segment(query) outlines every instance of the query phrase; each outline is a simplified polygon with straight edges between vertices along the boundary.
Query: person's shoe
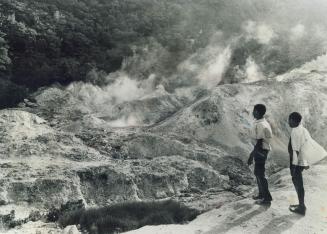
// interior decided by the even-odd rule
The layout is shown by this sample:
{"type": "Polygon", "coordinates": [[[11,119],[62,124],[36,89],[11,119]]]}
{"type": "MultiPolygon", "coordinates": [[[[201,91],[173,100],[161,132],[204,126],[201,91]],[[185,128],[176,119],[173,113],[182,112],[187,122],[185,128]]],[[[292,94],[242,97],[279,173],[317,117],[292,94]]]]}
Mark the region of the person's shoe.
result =
{"type": "Polygon", "coordinates": [[[271,205],[271,201],[262,199],[263,200],[257,200],[255,203],[255,204],[260,205],[269,205],[267,206],[271,205]]]}
{"type": "Polygon", "coordinates": [[[296,205],[298,206],[290,206],[289,209],[291,212],[296,213],[301,215],[305,215],[306,211],[306,207],[304,206],[296,205]]]}
{"type": "Polygon", "coordinates": [[[255,195],[251,198],[254,200],[261,200],[264,198],[260,195],[255,195]]]}

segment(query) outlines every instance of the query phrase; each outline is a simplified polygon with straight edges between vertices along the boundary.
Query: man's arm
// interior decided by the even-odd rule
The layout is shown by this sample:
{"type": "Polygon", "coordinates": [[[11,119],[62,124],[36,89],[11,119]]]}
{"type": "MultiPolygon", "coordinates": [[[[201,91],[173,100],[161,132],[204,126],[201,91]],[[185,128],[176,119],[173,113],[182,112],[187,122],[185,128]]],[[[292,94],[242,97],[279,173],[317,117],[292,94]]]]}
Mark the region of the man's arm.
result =
{"type": "Polygon", "coordinates": [[[272,138],[272,131],[271,133],[270,129],[266,128],[264,128],[264,137],[267,139],[272,138]]]}
{"type": "Polygon", "coordinates": [[[298,161],[299,151],[295,150],[293,150],[293,159],[292,164],[294,165],[298,165],[298,161]]]}
{"type": "Polygon", "coordinates": [[[298,165],[298,157],[300,152],[301,144],[301,136],[298,130],[292,129],[291,136],[291,144],[293,152],[293,156],[291,164],[292,163],[294,165],[298,165]]]}
{"type": "Polygon", "coordinates": [[[259,126],[257,129],[256,139],[255,137],[256,141],[257,140],[256,144],[257,146],[259,145],[263,146],[262,145],[264,139],[268,139],[272,138],[272,134],[271,130],[265,127],[259,126]]]}
{"type": "MultiPolygon", "coordinates": [[[[301,152],[297,151],[293,151],[293,161],[293,165],[298,165],[298,161],[299,153],[301,152]],[[297,156],[294,157],[295,154],[297,156]]],[[[311,167],[307,166],[303,166],[304,169],[308,169],[311,167]]]]}
{"type": "Polygon", "coordinates": [[[255,134],[255,138],[256,142],[254,146],[254,150],[251,152],[248,160],[248,164],[249,166],[253,164],[254,156],[255,152],[254,151],[259,148],[261,149],[263,144],[263,140],[265,137],[265,129],[260,125],[256,125],[254,129],[255,134]]]}
{"type": "MultiPolygon", "coordinates": [[[[298,161],[299,153],[301,152],[297,151],[293,151],[293,162],[292,164],[294,165],[298,165],[298,161]],[[297,156],[294,157],[295,154],[297,156]]],[[[305,168],[306,170],[310,168],[310,166],[302,166],[304,170],[305,168]]],[[[295,170],[295,167],[292,168],[295,170]]]]}

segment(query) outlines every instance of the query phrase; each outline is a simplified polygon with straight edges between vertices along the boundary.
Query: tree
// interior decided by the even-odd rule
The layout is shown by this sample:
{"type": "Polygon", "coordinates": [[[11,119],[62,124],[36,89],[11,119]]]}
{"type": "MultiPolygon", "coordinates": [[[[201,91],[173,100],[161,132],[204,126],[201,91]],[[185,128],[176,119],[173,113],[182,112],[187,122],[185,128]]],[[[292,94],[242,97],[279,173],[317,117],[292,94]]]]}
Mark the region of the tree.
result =
{"type": "Polygon", "coordinates": [[[1,76],[9,73],[10,68],[9,68],[11,64],[11,60],[8,55],[8,46],[6,41],[4,38],[5,34],[0,31],[0,79],[1,77],[1,76]]]}

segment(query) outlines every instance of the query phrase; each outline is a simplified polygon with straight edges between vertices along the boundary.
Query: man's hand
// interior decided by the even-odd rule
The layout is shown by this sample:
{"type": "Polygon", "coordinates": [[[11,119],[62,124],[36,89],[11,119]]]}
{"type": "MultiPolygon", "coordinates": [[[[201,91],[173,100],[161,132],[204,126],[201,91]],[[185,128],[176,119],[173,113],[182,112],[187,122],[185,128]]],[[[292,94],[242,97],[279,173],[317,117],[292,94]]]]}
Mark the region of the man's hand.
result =
{"type": "Polygon", "coordinates": [[[290,167],[290,171],[292,178],[295,174],[296,166],[295,165],[291,165],[290,167]]]}
{"type": "Polygon", "coordinates": [[[304,169],[307,170],[311,167],[309,166],[304,166],[304,169]]]}
{"type": "Polygon", "coordinates": [[[250,156],[247,163],[248,165],[249,166],[253,164],[253,158],[251,154],[250,156]]]}
{"type": "Polygon", "coordinates": [[[251,165],[253,164],[254,154],[254,150],[250,153],[249,158],[247,163],[249,167],[251,165]]]}

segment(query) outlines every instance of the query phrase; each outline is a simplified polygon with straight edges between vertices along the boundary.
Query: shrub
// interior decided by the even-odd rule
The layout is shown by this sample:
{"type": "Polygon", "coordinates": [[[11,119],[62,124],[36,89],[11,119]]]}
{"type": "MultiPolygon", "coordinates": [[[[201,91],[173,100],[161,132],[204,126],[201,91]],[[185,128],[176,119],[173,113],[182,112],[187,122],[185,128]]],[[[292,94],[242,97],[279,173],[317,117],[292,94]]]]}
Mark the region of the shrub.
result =
{"type": "Polygon", "coordinates": [[[59,219],[59,224],[63,227],[71,225],[80,225],[82,229],[90,233],[111,233],[132,230],[147,225],[174,224],[187,222],[193,220],[199,213],[197,210],[189,208],[184,205],[174,201],[168,200],[170,201],[156,202],[134,202],[118,204],[106,207],[89,209],[87,210],[82,209],[76,211],[63,213],[59,219]]]}
{"type": "Polygon", "coordinates": [[[11,82],[0,78],[0,109],[2,108],[13,107],[23,100],[28,94],[28,90],[25,88],[21,86],[19,86],[11,82]]]}

